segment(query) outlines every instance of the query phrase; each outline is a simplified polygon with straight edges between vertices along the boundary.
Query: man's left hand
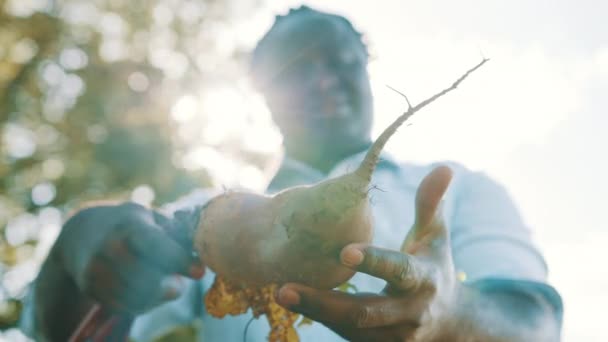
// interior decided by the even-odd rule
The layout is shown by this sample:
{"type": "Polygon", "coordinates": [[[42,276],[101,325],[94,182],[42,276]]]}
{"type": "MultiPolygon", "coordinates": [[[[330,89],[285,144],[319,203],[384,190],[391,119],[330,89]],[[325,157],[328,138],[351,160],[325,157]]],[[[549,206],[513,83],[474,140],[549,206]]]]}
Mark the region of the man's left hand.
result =
{"type": "Polygon", "coordinates": [[[414,225],[408,234],[399,252],[376,247],[357,244],[348,245],[342,251],[340,257],[343,264],[358,271],[386,280],[387,286],[379,294],[352,294],[334,290],[318,290],[299,284],[286,284],[278,292],[278,302],[291,310],[302,314],[325,325],[348,340],[357,341],[382,341],[431,340],[452,312],[460,283],[456,279],[450,248],[449,236],[440,214],[440,206],[441,200],[451,180],[452,174],[449,168],[441,166],[435,169],[425,177],[418,189],[416,197],[416,216],[414,225]]]}

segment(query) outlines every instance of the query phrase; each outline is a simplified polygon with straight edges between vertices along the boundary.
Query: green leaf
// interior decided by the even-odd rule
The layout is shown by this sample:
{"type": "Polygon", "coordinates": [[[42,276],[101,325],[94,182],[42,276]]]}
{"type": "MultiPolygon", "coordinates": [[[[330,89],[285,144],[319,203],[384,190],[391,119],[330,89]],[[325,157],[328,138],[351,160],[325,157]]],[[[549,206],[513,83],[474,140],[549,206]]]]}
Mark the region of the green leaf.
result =
{"type": "Polygon", "coordinates": [[[358,292],[358,288],[354,285],[349,282],[345,282],[337,287],[336,288],[338,291],[350,293],[356,293],[358,292]]]}
{"type": "Polygon", "coordinates": [[[311,325],[315,322],[313,320],[305,316],[302,316],[302,318],[299,323],[298,321],[297,328],[299,328],[307,325],[311,325]]]}

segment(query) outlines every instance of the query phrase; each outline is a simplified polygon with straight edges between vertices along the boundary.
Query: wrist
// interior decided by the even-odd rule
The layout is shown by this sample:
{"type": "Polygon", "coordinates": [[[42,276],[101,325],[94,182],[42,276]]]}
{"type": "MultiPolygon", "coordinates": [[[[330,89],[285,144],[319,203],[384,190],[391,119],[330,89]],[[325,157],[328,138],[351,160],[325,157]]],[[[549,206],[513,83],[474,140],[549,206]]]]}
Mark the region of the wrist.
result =
{"type": "Polygon", "coordinates": [[[428,310],[423,318],[422,325],[418,330],[416,337],[416,341],[426,342],[433,341],[459,341],[455,338],[463,331],[469,330],[465,318],[467,310],[467,298],[471,296],[470,289],[459,281],[454,281],[439,289],[435,297],[428,310]]]}
{"type": "Polygon", "coordinates": [[[471,311],[474,309],[471,307],[472,299],[475,295],[471,288],[459,281],[456,281],[454,287],[454,291],[452,300],[445,315],[442,318],[437,336],[433,341],[442,341],[446,340],[455,341],[460,341],[460,336],[470,336],[472,328],[470,323],[471,311]]]}
{"type": "Polygon", "coordinates": [[[517,340],[510,338],[505,338],[503,333],[497,333],[501,328],[502,321],[497,314],[497,309],[495,303],[486,299],[482,293],[473,285],[457,282],[454,299],[446,312],[437,323],[438,323],[433,335],[420,341],[430,342],[451,341],[456,342],[483,341],[504,342],[517,340]]]}

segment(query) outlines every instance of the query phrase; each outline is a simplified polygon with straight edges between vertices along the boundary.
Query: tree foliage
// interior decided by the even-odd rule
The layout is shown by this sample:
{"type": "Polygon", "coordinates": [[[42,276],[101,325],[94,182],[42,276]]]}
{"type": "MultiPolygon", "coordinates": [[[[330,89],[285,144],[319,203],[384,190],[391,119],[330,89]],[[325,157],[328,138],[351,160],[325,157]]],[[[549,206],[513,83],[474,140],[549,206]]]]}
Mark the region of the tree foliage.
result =
{"type": "MultiPolygon", "coordinates": [[[[180,98],[196,89],[196,97],[220,84],[239,82],[246,50],[228,34],[233,24],[257,5],[230,1],[200,0],[0,0],[0,207],[0,329],[13,325],[27,283],[33,279],[66,214],[87,201],[101,199],[128,199],[136,191],[143,200],[154,200],[154,204],[165,203],[198,187],[211,184],[213,177],[204,167],[186,169],[183,161],[194,139],[200,139],[201,129],[188,131],[188,122],[179,117],[172,121],[171,114],[180,98]]],[[[223,150],[255,167],[263,168],[267,155],[244,150],[242,144],[222,140],[223,150]]]]}

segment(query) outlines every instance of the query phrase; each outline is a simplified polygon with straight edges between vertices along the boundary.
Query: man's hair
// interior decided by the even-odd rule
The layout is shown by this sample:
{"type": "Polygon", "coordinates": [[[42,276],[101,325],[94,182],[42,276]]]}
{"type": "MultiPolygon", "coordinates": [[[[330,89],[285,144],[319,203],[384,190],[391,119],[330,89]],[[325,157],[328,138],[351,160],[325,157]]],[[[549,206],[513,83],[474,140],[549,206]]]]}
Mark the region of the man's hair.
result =
{"type": "Polygon", "coordinates": [[[368,50],[363,38],[363,34],[356,30],[353,26],[351,22],[342,16],[316,10],[304,5],[297,8],[293,8],[285,15],[277,15],[272,26],[258,42],[252,54],[250,61],[250,70],[254,78],[259,77],[258,72],[260,67],[268,56],[266,55],[277,42],[278,36],[277,36],[286,25],[293,25],[299,22],[304,24],[312,20],[319,20],[334,23],[345,27],[347,32],[351,33],[361,45],[367,55],[368,50]]]}

